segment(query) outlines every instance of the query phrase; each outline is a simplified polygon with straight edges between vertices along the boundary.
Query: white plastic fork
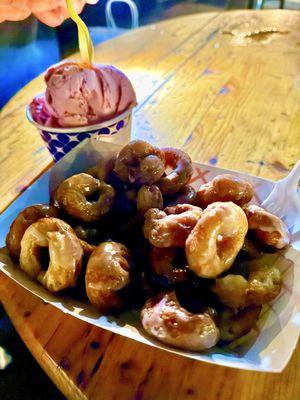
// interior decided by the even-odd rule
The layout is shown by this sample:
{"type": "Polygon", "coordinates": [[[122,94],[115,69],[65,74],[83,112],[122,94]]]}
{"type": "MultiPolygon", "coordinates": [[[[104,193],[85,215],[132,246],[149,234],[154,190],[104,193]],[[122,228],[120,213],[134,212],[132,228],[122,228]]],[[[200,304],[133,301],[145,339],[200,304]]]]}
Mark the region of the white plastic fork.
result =
{"type": "Polygon", "coordinates": [[[300,178],[300,158],[288,175],[284,178],[276,183],[270,195],[266,198],[262,204],[262,207],[281,218],[287,223],[292,232],[300,231],[300,199],[298,191],[298,185],[300,178]]]}

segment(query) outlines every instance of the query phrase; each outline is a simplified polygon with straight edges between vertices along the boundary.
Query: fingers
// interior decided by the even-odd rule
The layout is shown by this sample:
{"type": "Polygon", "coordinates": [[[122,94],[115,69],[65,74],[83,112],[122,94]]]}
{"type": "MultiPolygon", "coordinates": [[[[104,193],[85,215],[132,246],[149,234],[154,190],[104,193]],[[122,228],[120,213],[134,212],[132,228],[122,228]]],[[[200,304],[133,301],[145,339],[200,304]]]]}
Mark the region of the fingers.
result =
{"type": "Polygon", "coordinates": [[[34,13],[35,17],[41,21],[43,23],[51,27],[55,27],[61,25],[63,22],[68,16],[66,9],[61,7],[57,7],[56,9],[51,10],[42,12],[38,12],[34,13]]]}
{"type": "MultiPolygon", "coordinates": [[[[6,20],[13,21],[24,20],[32,13],[42,22],[51,27],[56,27],[63,23],[63,21],[69,17],[69,14],[67,9],[65,0],[25,0],[21,1],[17,0],[1,0],[0,9],[0,23],[6,20]]],[[[98,0],[73,0],[74,7],[77,13],[81,13],[86,3],[92,4],[96,4],[98,0]]]]}
{"type": "Polygon", "coordinates": [[[0,22],[2,22],[6,20],[11,21],[25,20],[30,14],[31,13],[26,1],[22,2],[24,3],[19,5],[17,1],[2,0],[0,6],[0,22]]]}

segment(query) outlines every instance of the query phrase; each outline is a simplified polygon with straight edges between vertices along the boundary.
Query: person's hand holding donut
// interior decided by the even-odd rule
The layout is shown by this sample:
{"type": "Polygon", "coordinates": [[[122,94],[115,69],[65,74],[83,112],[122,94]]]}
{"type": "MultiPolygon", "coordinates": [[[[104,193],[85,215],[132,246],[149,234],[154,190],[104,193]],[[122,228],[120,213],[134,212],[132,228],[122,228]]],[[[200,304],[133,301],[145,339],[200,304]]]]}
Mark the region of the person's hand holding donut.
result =
{"type": "MultiPolygon", "coordinates": [[[[58,26],[63,23],[63,21],[69,17],[68,11],[66,5],[66,1],[64,0],[1,0],[0,7],[0,22],[7,21],[17,21],[24,20],[32,14],[43,23],[49,26],[54,27],[58,26]]],[[[91,4],[96,4],[98,0],[73,0],[74,7],[77,13],[81,13],[86,3],[91,4]]]]}

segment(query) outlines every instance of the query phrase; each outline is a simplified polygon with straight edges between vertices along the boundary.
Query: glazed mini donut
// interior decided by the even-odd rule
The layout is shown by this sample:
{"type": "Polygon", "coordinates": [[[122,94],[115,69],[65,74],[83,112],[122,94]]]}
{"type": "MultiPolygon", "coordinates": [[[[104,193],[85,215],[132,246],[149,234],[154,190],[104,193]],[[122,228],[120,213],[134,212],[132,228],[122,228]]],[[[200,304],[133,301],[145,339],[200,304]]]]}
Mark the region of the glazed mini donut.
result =
{"type": "Polygon", "coordinates": [[[130,257],[128,249],[122,244],[114,242],[104,242],[95,249],[89,258],[85,278],[86,292],[90,302],[98,308],[104,314],[119,312],[124,308],[124,300],[120,294],[120,290],[128,286],[130,279],[129,271],[130,269],[130,257]]]}
{"type": "Polygon", "coordinates": [[[171,167],[172,171],[168,174],[160,179],[157,184],[161,191],[163,195],[169,195],[173,194],[177,192],[184,186],[188,183],[191,177],[193,172],[192,163],[191,159],[188,154],[181,150],[170,147],[161,148],[165,156],[166,166],[171,167]]]}
{"type": "Polygon", "coordinates": [[[186,269],[186,265],[183,265],[177,260],[183,257],[181,257],[180,251],[184,252],[184,249],[174,248],[162,248],[152,247],[150,254],[150,262],[151,272],[160,277],[164,277],[170,285],[175,283],[187,281],[189,277],[188,270],[186,269]]]}
{"type": "Polygon", "coordinates": [[[142,140],[134,140],[129,143],[121,150],[117,156],[114,170],[116,174],[123,182],[128,183],[146,184],[151,185],[160,179],[165,170],[165,162],[164,153],[158,148],[142,140]]]}
{"type": "Polygon", "coordinates": [[[168,207],[163,211],[153,208],[147,211],[144,216],[145,220],[143,230],[145,238],[150,241],[151,244],[157,247],[184,247],[186,239],[198,221],[202,214],[202,210],[198,207],[193,206],[189,204],[179,204],[173,207],[168,207]]]}
{"type": "Polygon", "coordinates": [[[248,307],[240,309],[226,308],[221,312],[219,321],[218,326],[220,330],[220,339],[225,342],[230,342],[243,336],[249,332],[255,325],[259,317],[262,307],[263,306],[255,306],[253,305],[248,307]]]}
{"type": "Polygon", "coordinates": [[[248,228],[247,219],[242,209],[232,202],[217,202],[210,205],[203,211],[203,215],[199,220],[186,241],[186,255],[188,263],[188,267],[197,275],[204,278],[214,278],[230,268],[243,245],[248,228]]]}
{"type": "Polygon", "coordinates": [[[143,215],[150,209],[153,208],[162,209],[163,207],[163,198],[161,193],[159,189],[156,185],[143,185],[139,190],[137,196],[137,209],[140,214],[143,215]]]}
{"type": "Polygon", "coordinates": [[[101,181],[106,181],[110,176],[114,168],[116,157],[115,155],[108,160],[102,160],[95,165],[89,168],[84,172],[87,174],[93,176],[93,177],[98,179],[101,181]]]}
{"type": "Polygon", "coordinates": [[[201,351],[212,347],[219,341],[219,331],[212,317],[207,313],[197,314],[193,314],[181,307],[177,299],[175,292],[171,292],[166,294],[161,294],[155,298],[147,301],[141,312],[141,321],[144,328],[147,333],[162,342],[177,348],[193,351],[201,351]]]}
{"type": "Polygon", "coordinates": [[[89,224],[81,224],[73,227],[74,231],[78,238],[84,241],[90,242],[94,243],[97,239],[99,236],[99,230],[94,227],[89,226],[89,224]]]}
{"type": "Polygon", "coordinates": [[[254,193],[252,185],[246,181],[233,175],[229,174],[225,174],[217,176],[209,182],[201,186],[197,192],[196,197],[195,204],[203,208],[207,207],[210,204],[216,202],[226,202],[231,201],[241,206],[249,202],[252,198],[254,193]]]}
{"type": "Polygon", "coordinates": [[[256,238],[262,243],[266,245],[281,249],[288,245],[290,241],[290,237],[288,229],[282,220],[276,216],[270,213],[264,209],[258,206],[254,205],[250,205],[243,208],[246,214],[248,221],[249,226],[249,230],[254,231],[256,238]]]}
{"type": "Polygon", "coordinates": [[[10,255],[13,259],[18,260],[20,255],[21,247],[20,243],[26,229],[34,222],[41,218],[48,217],[56,217],[58,213],[56,208],[53,206],[39,204],[37,205],[29,206],[19,213],[11,225],[9,232],[6,238],[6,245],[10,255]]]}
{"type": "Polygon", "coordinates": [[[212,289],[213,291],[224,305],[236,308],[245,307],[251,305],[261,305],[269,302],[275,299],[280,292],[282,284],[281,272],[276,267],[262,264],[260,260],[255,260],[249,265],[250,273],[246,279],[244,276],[229,274],[222,278],[217,279],[212,289]]]}
{"type": "Polygon", "coordinates": [[[91,244],[81,239],[79,239],[80,243],[82,247],[83,251],[85,257],[89,257],[96,248],[97,246],[91,244]]]}
{"type": "Polygon", "coordinates": [[[164,201],[165,199],[164,203],[168,206],[174,206],[178,204],[194,204],[194,203],[196,196],[196,192],[195,190],[192,186],[188,185],[184,185],[178,192],[174,194],[169,196],[165,196],[164,201]]]}
{"type": "Polygon", "coordinates": [[[62,220],[55,218],[42,218],[28,227],[23,236],[21,242],[20,267],[32,278],[37,280],[51,292],[56,292],[74,286],[81,269],[83,250],[79,240],[70,226],[62,220]]]}
{"type": "Polygon", "coordinates": [[[111,208],[115,194],[113,187],[85,173],[79,173],[81,174],[74,175],[62,182],[58,187],[55,193],[54,200],[68,215],[85,222],[90,222],[98,220],[111,208]],[[95,199],[90,197],[97,195],[95,199]]]}

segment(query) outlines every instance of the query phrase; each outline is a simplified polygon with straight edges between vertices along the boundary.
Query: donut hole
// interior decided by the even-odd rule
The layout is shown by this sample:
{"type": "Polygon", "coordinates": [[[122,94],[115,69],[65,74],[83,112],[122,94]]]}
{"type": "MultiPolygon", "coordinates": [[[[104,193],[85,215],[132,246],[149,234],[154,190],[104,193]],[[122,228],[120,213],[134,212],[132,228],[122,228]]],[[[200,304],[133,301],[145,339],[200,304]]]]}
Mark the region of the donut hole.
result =
{"type": "Polygon", "coordinates": [[[221,258],[223,258],[224,254],[224,253],[228,253],[230,252],[233,245],[233,238],[225,236],[219,234],[217,238],[217,247],[216,245],[217,255],[221,258]]]}
{"type": "Polygon", "coordinates": [[[172,263],[173,268],[180,269],[186,269],[187,262],[184,250],[179,248],[177,249],[176,250],[175,255],[173,260],[172,263]]]}
{"type": "Polygon", "coordinates": [[[39,262],[40,266],[43,271],[45,271],[48,269],[50,261],[50,257],[49,250],[48,246],[44,247],[40,246],[37,246],[35,249],[35,255],[37,258],[39,262]]]}
{"type": "Polygon", "coordinates": [[[86,198],[87,202],[91,203],[95,203],[99,200],[100,194],[100,190],[95,190],[95,191],[87,195],[86,198]]]}

